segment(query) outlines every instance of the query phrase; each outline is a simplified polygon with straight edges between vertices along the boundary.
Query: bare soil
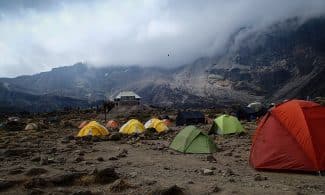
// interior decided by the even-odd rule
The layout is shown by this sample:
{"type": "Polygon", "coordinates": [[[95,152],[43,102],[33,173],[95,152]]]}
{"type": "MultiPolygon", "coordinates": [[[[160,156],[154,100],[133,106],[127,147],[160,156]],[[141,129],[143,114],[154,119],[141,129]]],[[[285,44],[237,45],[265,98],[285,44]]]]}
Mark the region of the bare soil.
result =
{"type": "MultiPolygon", "coordinates": [[[[312,173],[272,172],[262,172],[254,170],[249,164],[249,154],[251,142],[251,137],[256,127],[255,122],[243,122],[247,133],[242,135],[218,136],[213,137],[217,145],[219,151],[211,155],[207,154],[183,154],[169,149],[168,147],[173,138],[182,127],[171,127],[170,132],[160,135],[152,132],[145,135],[124,137],[116,141],[110,140],[110,138],[98,139],[87,138],[83,139],[77,139],[73,137],[79,131],[73,123],[77,124],[81,121],[80,117],[74,120],[71,116],[68,122],[59,122],[48,125],[45,129],[25,131],[0,131],[0,194],[7,194],[152,194],[297,194],[325,194],[325,178],[312,173]],[[204,174],[203,169],[209,169],[209,174],[204,174]]],[[[211,125],[201,125],[200,128],[207,131],[211,125]]]]}

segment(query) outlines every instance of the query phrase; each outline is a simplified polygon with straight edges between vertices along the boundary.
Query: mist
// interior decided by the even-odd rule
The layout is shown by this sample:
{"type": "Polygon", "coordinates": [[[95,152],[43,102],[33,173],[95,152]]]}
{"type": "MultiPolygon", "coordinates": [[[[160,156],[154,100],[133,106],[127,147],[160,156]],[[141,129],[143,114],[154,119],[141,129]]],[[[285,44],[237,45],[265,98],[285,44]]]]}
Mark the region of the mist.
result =
{"type": "Polygon", "coordinates": [[[136,64],[143,66],[159,66],[170,67],[188,63],[200,57],[215,55],[224,48],[231,35],[243,27],[248,27],[253,31],[261,30],[272,24],[292,18],[297,18],[302,22],[308,19],[325,15],[325,0],[272,0],[227,0],[204,1],[186,0],[175,1],[169,0],[141,0],[137,1],[131,0],[117,1],[101,0],[90,1],[80,0],[75,1],[61,0],[54,1],[28,0],[14,0],[0,3],[0,77],[11,77],[24,74],[31,74],[48,70],[55,67],[69,65],[82,61],[93,66],[127,65],[136,64]]]}

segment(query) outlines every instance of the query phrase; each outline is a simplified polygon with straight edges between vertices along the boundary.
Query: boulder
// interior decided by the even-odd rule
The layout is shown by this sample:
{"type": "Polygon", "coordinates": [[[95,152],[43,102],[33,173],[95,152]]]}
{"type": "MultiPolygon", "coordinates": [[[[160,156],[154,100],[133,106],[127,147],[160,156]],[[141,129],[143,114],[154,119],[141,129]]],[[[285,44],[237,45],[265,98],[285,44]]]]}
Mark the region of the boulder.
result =
{"type": "Polygon", "coordinates": [[[25,174],[25,175],[30,176],[34,176],[43,174],[49,172],[45,169],[43,168],[39,168],[37,167],[35,168],[31,168],[28,170],[27,171],[25,174]]]}
{"type": "Polygon", "coordinates": [[[38,178],[33,178],[27,181],[24,185],[25,188],[28,189],[41,188],[45,187],[49,185],[49,182],[43,178],[42,178],[36,177],[38,178]]]}
{"type": "Polygon", "coordinates": [[[135,187],[131,185],[124,180],[123,179],[119,179],[115,181],[110,187],[110,191],[114,193],[121,192],[127,189],[135,187]]]}
{"type": "Polygon", "coordinates": [[[38,130],[39,128],[37,124],[35,123],[28,123],[25,128],[25,130],[38,130]]]}
{"type": "Polygon", "coordinates": [[[101,183],[102,184],[114,182],[115,180],[119,179],[119,177],[117,173],[116,173],[114,168],[112,167],[106,167],[108,168],[104,168],[99,170],[98,171],[95,176],[95,180],[97,183],[101,183]]]}
{"type": "Polygon", "coordinates": [[[117,132],[111,132],[111,134],[109,136],[109,140],[116,141],[121,140],[122,136],[121,133],[117,132]]]}
{"type": "Polygon", "coordinates": [[[85,191],[78,191],[73,193],[72,195],[92,195],[95,193],[90,192],[92,191],[87,190],[85,191]]]}
{"type": "Polygon", "coordinates": [[[9,121],[2,124],[1,129],[5,130],[6,131],[19,131],[23,130],[26,124],[20,121],[21,120],[17,121],[13,120],[15,121],[9,121]]]}
{"type": "Polygon", "coordinates": [[[18,183],[16,181],[8,180],[4,180],[0,179],[0,191],[2,191],[12,187],[16,184],[18,183]]]}
{"type": "Polygon", "coordinates": [[[176,185],[172,185],[174,186],[171,186],[163,188],[158,188],[154,190],[150,193],[148,194],[153,195],[185,195],[185,193],[184,193],[182,188],[181,188],[176,185]]]}
{"type": "Polygon", "coordinates": [[[80,178],[81,176],[85,175],[85,173],[75,172],[68,172],[66,173],[60,174],[52,176],[53,177],[48,178],[49,182],[50,182],[57,186],[65,186],[73,184],[75,180],[80,178]]]}

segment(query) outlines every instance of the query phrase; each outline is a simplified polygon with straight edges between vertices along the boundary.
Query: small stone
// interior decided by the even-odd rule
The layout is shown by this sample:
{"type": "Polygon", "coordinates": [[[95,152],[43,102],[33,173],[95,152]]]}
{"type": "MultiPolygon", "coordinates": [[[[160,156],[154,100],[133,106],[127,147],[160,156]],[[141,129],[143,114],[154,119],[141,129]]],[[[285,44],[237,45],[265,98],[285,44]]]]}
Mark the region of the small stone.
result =
{"type": "Polygon", "coordinates": [[[214,162],[216,162],[216,160],[214,156],[212,155],[208,155],[207,157],[207,161],[211,163],[214,162]]]}
{"type": "Polygon", "coordinates": [[[233,183],[234,181],[235,183],[235,179],[234,178],[230,178],[228,181],[233,183]]]}
{"type": "Polygon", "coordinates": [[[215,193],[217,193],[221,191],[221,187],[220,189],[217,185],[214,185],[212,188],[212,192],[215,193]]]}
{"type": "Polygon", "coordinates": [[[25,175],[30,176],[40,175],[49,172],[45,169],[43,168],[39,168],[35,167],[37,168],[30,168],[25,174],[25,175]]]}
{"type": "Polygon", "coordinates": [[[30,192],[29,190],[27,194],[30,195],[41,195],[45,193],[45,192],[40,189],[36,188],[33,188],[35,189],[31,189],[30,192]]]}
{"type": "Polygon", "coordinates": [[[98,183],[102,183],[102,184],[114,182],[115,180],[119,179],[119,177],[115,171],[116,170],[112,167],[108,167],[100,170],[98,170],[98,172],[95,177],[96,182],[98,183]]]}
{"type": "Polygon", "coordinates": [[[191,180],[186,183],[190,184],[194,184],[195,183],[191,180]]]}
{"type": "Polygon", "coordinates": [[[232,156],[233,155],[232,152],[227,152],[229,153],[225,153],[224,156],[232,156]]]}
{"type": "Polygon", "coordinates": [[[263,176],[259,175],[261,174],[256,174],[254,177],[254,181],[262,181],[267,180],[267,177],[263,176]]]}
{"type": "Polygon", "coordinates": [[[116,132],[111,132],[113,133],[109,136],[109,140],[116,141],[121,140],[122,135],[120,134],[122,133],[116,132]]]}
{"type": "Polygon", "coordinates": [[[228,168],[223,174],[223,176],[228,176],[226,177],[231,176],[235,175],[233,171],[232,170],[228,168]]]}
{"type": "Polygon", "coordinates": [[[94,194],[90,191],[88,190],[86,191],[78,191],[73,193],[72,195],[92,195],[94,194]]]}
{"type": "Polygon", "coordinates": [[[80,156],[84,156],[85,155],[85,151],[79,151],[78,154],[80,156]]]}
{"type": "Polygon", "coordinates": [[[56,175],[55,175],[50,178],[48,178],[49,182],[50,182],[57,186],[67,186],[72,184],[75,180],[80,178],[82,175],[86,175],[84,173],[72,172],[66,172],[68,173],[63,173],[56,175]]]}
{"type": "Polygon", "coordinates": [[[40,161],[40,165],[48,165],[48,158],[46,157],[42,157],[40,161]]]}
{"type": "Polygon", "coordinates": [[[182,188],[181,188],[176,185],[172,185],[174,186],[164,187],[166,188],[161,188],[161,187],[154,190],[150,193],[148,194],[153,195],[157,195],[155,194],[164,195],[169,195],[173,194],[182,195],[186,194],[184,193],[182,188]]]}
{"type": "Polygon", "coordinates": [[[111,157],[107,160],[113,160],[111,161],[118,160],[118,158],[116,157],[111,157]]]}
{"type": "Polygon", "coordinates": [[[155,184],[158,182],[154,180],[145,180],[144,182],[145,184],[150,186],[155,184]]]}
{"type": "Polygon", "coordinates": [[[213,175],[214,174],[213,170],[207,169],[206,168],[202,170],[203,175],[213,175]]]}
{"type": "Polygon", "coordinates": [[[8,180],[4,180],[0,179],[0,191],[7,189],[15,185],[17,182],[8,180]]]}
{"type": "Polygon", "coordinates": [[[38,156],[34,157],[31,159],[31,161],[36,162],[38,162],[42,159],[38,156]]]}
{"type": "Polygon", "coordinates": [[[134,187],[132,186],[124,180],[123,179],[119,179],[115,181],[110,187],[110,191],[113,192],[121,192],[129,188],[130,188],[134,187]]]}
{"type": "Polygon", "coordinates": [[[100,162],[104,161],[104,158],[103,157],[99,157],[98,156],[97,161],[101,161],[100,162]]]}
{"type": "Polygon", "coordinates": [[[11,169],[10,169],[8,173],[8,174],[13,175],[20,174],[24,172],[24,168],[22,167],[16,167],[11,169]]]}
{"type": "Polygon", "coordinates": [[[137,176],[137,172],[130,172],[129,175],[131,178],[135,178],[137,176]]]}
{"type": "Polygon", "coordinates": [[[77,157],[74,161],[77,163],[78,163],[85,160],[84,159],[82,156],[81,156],[77,157]]]}
{"type": "Polygon", "coordinates": [[[123,149],[117,156],[118,158],[122,158],[127,156],[128,152],[126,149],[123,149]]]}
{"type": "Polygon", "coordinates": [[[27,189],[42,188],[48,185],[50,183],[43,178],[35,177],[36,178],[32,178],[32,179],[27,181],[24,185],[25,188],[27,189]]]}

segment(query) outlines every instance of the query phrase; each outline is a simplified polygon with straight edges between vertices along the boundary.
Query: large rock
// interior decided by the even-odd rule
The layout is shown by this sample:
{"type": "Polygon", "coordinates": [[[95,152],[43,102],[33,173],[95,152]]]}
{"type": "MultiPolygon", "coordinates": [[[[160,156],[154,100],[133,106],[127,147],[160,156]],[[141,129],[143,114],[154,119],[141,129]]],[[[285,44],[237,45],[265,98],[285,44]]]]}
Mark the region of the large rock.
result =
{"type": "Polygon", "coordinates": [[[2,191],[12,187],[16,184],[17,184],[17,181],[8,180],[4,180],[0,179],[0,191],[2,191]]]}
{"type": "Polygon", "coordinates": [[[121,192],[127,189],[135,187],[131,185],[124,180],[123,179],[119,179],[115,181],[110,187],[110,191],[115,193],[117,192],[121,192]]]}
{"type": "Polygon", "coordinates": [[[26,125],[25,130],[38,130],[39,128],[37,124],[35,123],[30,123],[26,125]]]}
{"type": "Polygon", "coordinates": [[[35,167],[37,168],[30,168],[25,174],[25,175],[30,176],[40,175],[49,172],[45,169],[43,168],[39,168],[35,167]]]}
{"type": "Polygon", "coordinates": [[[151,195],[185,195],[185,193],[184,193],[182,188],[181,188],[176,185],[172,185],[174,186],[170,186],[165,188],[158,188],[149,193],[151,195]]]}
{"type": "Polygon", "coordinates": [[[121,140],[122,136],[121,133],[117,132],[111,132],[111,134],[109,136],[109,140],[116,141],[121,140]]]}
{"type": "Polygon", "coordinates": [[[31,178],[31,179],[27,181],[24,185],[25,188],[28,189],[41,188],[45,188],[43,187],[49,186],[50,183],[45,179],[43,178],[31,178]]]}
{"type": "Polygon", "coordinates": [[[73,184],[77,179],[81,178],[81,176],[85,175],[85,173],[73,172],[68,172],[66,173],[60,174],[52,176],[53,177],[48,178],[48,181],[57,186],[65,186],[73,184]]]}
{"type": "Polygon", "coordinates": [[[19,131],[23,130],[26,124],[22,122],[19,119],[18,121],[14,120],[13,121],[9,121],[2,124],[1,129],[7,131],[19,131]]]}
{"type": "Polygon", "coordinates": [[[116,173],[114,168],[112,167],[106,167],[108,168],[104,168],[99,170],[98,171],[95,176],[95,181],[98,183],[102,183],[102,184],[114,182],[115,180],[119,179],[119,177],[117,173],[116,173]]]}

